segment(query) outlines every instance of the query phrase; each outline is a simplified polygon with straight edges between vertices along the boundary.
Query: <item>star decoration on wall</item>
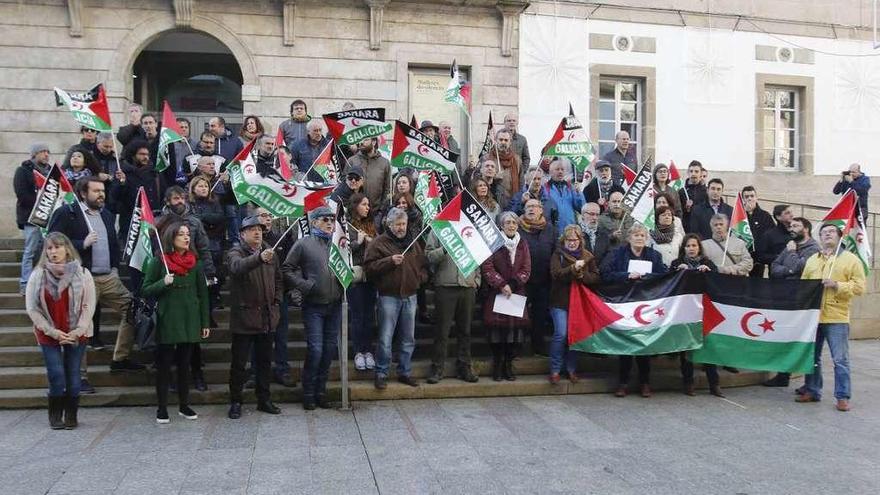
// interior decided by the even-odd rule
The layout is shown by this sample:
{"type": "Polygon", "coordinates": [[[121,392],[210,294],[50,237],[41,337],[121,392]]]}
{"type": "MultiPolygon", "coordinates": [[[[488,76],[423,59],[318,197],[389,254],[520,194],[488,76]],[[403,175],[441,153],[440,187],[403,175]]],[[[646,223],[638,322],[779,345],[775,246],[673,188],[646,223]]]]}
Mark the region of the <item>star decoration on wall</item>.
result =
{"type": "Polygon", "coordinates": [[[589,71],[585,54],[586,50],[586,36],[575,36],[579,29],[568,29],[570,20],[543,16],[536,16],[521,24],[522,33],[520,69],[521,76],[534,92],[533,96],[539,108],[551,109],[556,108],[566,108],[573,95],[579,94],[586,90],[585,82],[588,78],[589,71]]]}
{"type": "Polygon", "coordinates": [[[730,79],[734,66],[727,59],[729,39],[729,35],[694,32],[689,32],[687,36],[687,51],[685,67],[687,74],[686,100],[693,102],[715,104],[728,104],[733,102],[734,92],[730,86],[730,79]]]}
{"type": "Polygon", "coordinates": [[[835,87],[835,126],[846,129],[878,132],[880,108],[880,63],[869,59],[861,60],[840,60],[836,66],[834,83],[835,87]]]}

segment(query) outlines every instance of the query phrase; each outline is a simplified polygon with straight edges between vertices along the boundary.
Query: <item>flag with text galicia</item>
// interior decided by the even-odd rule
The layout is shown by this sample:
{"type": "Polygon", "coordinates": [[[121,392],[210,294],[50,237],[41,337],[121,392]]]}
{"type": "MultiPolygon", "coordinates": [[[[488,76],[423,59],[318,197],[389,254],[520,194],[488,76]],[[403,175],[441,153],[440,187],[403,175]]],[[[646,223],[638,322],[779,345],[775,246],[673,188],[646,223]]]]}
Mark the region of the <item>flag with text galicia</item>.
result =
{"type": "Polygon", "coordinates": [[[140,186],[130,225],[124,253],[124,259],[128,259],[128,266],[142,272],[144,267],[154,257],[152,242],[150,238],[151,232],[155,230],[155,222],[151,206],[144,188],[140,186]]]}
{"type": "Polygon", "coordinates": [[[455,172],[458,154],[443,147],[437,142],[415,128],[400,121],[396,121],[394,135],[391,161],[392,165],[398,168],[410,168],[418,170],[435,170],[442,173],[451,174],[455,172]]]}
{"type": "Polygon", "coordinates": [[[750,250],[754,245],[754,238],[744,206],[742,199],[741,192],[737,197],[730,220],[730,226],[731,232],[743,241],[750,250]]]}
{"type": "Polygon", "coordinates": [[[338,175],[339,171],[345,168],[346,159],[335,143],[334,139],[330,139],[324,148],[315,159],[310,168],[319,175],[324,182],[336,184],[338,181],[338,175]]]}
{"type": "Polygon", "coordinates": [[[503,235],[492,218],[467,191],[462,191],[451,200],[437,215],[431,223],[432,231],[450,256],[464,277],[468,277],[472,273],[493,253],[504,245],[503,235]]]}
{"type": "Polygon", "coordinates": [[[490,110],[488,121],[485,139],[481,149],[477,157],[482,157],[487,155],[494,146],[494,141],[493,118],[490,110]]]}
{"type": "Polygon", "coordinates": [[[341,146],[355,145],[366,139],[380,136],[391,129],[391,124],[385,122],[385,108],[363,108],[325,114],[322,116],[330,134],[334,141],[341,146]]]}
{"type": "Polygon", "coordinates": [[[337,204],[333,201],[330,201],[330,207],[336,211],[333,233],[329,249],[328,258],[329,265],[331,270],[339,281],[343,288],[347,289],[352,282],[354,277],[347,227],[348,223],[342,203],[337,204]]]}
{"type": "Polygon", "coordinates": [[[842,244],[844,248],[857,256],[862,264],[867,277],[870,270],[872,254],[867,232],[862,218],[859,217],[859,211],[857,207],[857,194],[851,188],[825,216],[822,223],[830,223],[838,226],[843,232],[842,244]]]}
{"type": "Polygon", "coordinates": [[[416,204],[422,211],[424,221],[430,221],[434,219],[441,208],[441,201],[440,190],[435,172],[431,171],[420,171],[416,183],[414,200],[416,204]]]}
{"type": "Polygon", "coordinates": [[[393,133],[389,132],[381,135],[378,138],[378,150],[382,157],[390,161],[392,148],[392,137],[393,133]]]}
{"type": "Polygon", "coordinates": [[[99,84],[87,92],[83,93],[69,93],[56,87],[54,87],[56,106],[66,106],[78,123],[83,126],[101,132],[111,132],[112,128],[110,113],[103,84],[99,84]]]}
{"type": "Polygon", "coordinates": [[[669,171],[668,185],[677,191],[681,189],[684,185],[684,180],[674,163],[674,161],[670,160],[669,167],[668,165],[669,171]]]}
{"type": "Polygon", "coordinates": [[[312,194],[332,187],[311,186],[298,182],[288,182],[272,169],[272,173],[260,174],[256,168],[256,140],[251,140],[233,160],[227,169],[229,173],[232,189],[239,205],[250,201],[264,208],[272,215],[278,217],[298,217],[303,214],[305,201],[312,194]]]}
{"type": "Polygon", "coordinates": [[[76,199],[72,186],[59,166],[54,164],[46,177],[36,171],[33,172],[35,184],[40,189],[37,193],[33,208],[28,219],[28,223],[42,229],[46,229],[54,211],[65,204],[72,204],[76,199]]]}
{"type": "Polygon", "coordinates": [[[613,355],[649,355],[683,351],[699,348],[703,341],[702,307],[703,279],[698,271],[681,271],[656,278],[590,288],[578,283],[571,283],[568,322],[568,343],[572,349],[584,352],[613,355]]]}
{"type": "Polygon", "coordinates": [[[703,322],[704,346],[692,353],[693,362],[775,372],[810,373],[814,368],[814,347],[822,294],[822,286],[819,280],[774,280],[709,273],[705,275],[705,293],[703,301],[703,322]]]}
{"type": "Polygon", "coordinates": [[[460,107],[462,111],[469,115],[471,106],[471,84],[463,80],[455,59],[450,69],[450,79],[444,95],[444,101],[455,104],[460,107]]]}
{"type": "Polygon", "coordinates": [[[163,101],[163,109],[161,125],[159,132],[159,142],[155,169],[160,172],[164,170],[171,164],[168,149],[170,144],[184,140],[183,133],[178,124],[170,106],[167,101],[163,101]]]}
{"type": "Polygon", "coordinates": [[[643,165],[624,195],[623,202],[623,207],[627,209],[633,220],[640,223],[650,230],[654,228],[655,221],[654,216],[654,195],[652,165],[653,165],[653,157],[650,157],[643,165]]]}
{"type": "Polygon", "coordinates": [[[553,136],[544,149],[544,156],[567,156],[574,166],[577,173],[581,175],[595,158],[595,151],[586,131],[581,124],[578,118],[574,115],[573,108],[570,103],[569,115],[563,118],[553,136]]]}

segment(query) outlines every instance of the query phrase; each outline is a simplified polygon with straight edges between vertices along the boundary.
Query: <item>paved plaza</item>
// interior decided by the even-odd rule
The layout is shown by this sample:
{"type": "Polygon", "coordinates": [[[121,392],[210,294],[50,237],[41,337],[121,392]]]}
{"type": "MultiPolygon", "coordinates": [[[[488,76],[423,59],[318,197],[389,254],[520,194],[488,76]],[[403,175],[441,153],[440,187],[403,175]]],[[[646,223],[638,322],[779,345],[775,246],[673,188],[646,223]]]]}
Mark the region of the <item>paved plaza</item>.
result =
{"type": "MultiPolygon", "coordinates": [[[[727,400],[702,394],[692,399],[670,391],[646,400],[634,395],[622,400],[609,395],[393,401],[356,403],[353,411],[303,411],[298,404],[284,404],[281,417],[255,413],[251,404],[241,421],[227,420],[225,406],[199,406],[200,419],[192,423],[174,415],[169,426],[156,426],[153,407],[83,409],[80,428],[74,431],[49,431],[44,410],[0,411],[0,494],[155,494],[444,493],[748,494],[879,493],[880,484],[880,341],[861,341],[852,343],[854,401],[851,413],[836,412],[829,394],[821,404],[796,405],[792,389],[742,388],[727,390],[727,400]]],[[[826,372],[826,392],[832,378],[826,372]]]]}

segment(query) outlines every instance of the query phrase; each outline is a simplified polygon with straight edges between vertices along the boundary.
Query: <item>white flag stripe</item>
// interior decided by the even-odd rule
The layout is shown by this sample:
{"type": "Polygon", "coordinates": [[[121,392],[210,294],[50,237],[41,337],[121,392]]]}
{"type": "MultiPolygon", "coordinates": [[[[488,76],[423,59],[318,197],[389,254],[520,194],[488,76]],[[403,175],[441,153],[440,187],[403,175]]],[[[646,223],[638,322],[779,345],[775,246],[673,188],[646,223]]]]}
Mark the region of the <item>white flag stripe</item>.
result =
{"type": "Polygon", "coordinates": [[[624,318],[615,322],[610,327],[620,330],[627,330],[642,329],[657,326],[666,326],[676,324],[691,323],[701,321],[703,312],[702,294],[684,294],[680,295],[657,299],[622,303],[607,303],[610,308],[624,318]],[[635,314],[638,308],[638,315],[635,314]],[[658,312],[662,312],[662,317],[658,312]]]}
{"type": "Polygon", "coordinates": [[[459,236],[470,252],[477,264],[480,264],[491,256],[492,252],[480,233],[466,215],[462,214],[459,221],[455,222],[449,222],[451,226],[459,236]],[[467,237],[464,232],[471,232],[471,236],[467,237]]]}
{"type": "Polygon", "coordinates": [[[819,319],[820,309],[790,310],[781,310],[754,308],[746,308],[713,302],[718,310],[726,319],[712,330],[712,335],[724,335],[757,341],[782,343],[791,342],[813,342],[819,319]],[[768,323],[768,328],[766,332],[761,326],[766,319],[768,323]],[[768,329],[772,324],[772,330],[768,329]],[[747,332],[758,335],[751,335],[747,332]]]}

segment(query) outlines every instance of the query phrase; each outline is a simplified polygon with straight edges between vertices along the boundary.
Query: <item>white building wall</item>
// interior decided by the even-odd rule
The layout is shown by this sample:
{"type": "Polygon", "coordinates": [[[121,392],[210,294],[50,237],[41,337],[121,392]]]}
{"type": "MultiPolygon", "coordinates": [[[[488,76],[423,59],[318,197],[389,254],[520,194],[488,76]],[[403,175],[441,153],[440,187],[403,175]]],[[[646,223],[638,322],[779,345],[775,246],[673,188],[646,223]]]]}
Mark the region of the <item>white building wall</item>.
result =
{"type": "Polygon", "coordinates": [[[860,162],[867,174],[878,171],[876,145],[880,136],[880,50],[873,50],[870,42],[862,42],[788,36],[772,37],[763,33],[565,18],[529,14],[521,16],[519,100],[521,131],[532,140],[533,155],[537,155],[571,102],[586,128],[589,120],[589,64],[604,64],[653,67],[656,71],[656,161],[674,160],[680,165],[697,158],[714,171],[755,171],[755,74],[761,73],[811,77],[814,81],[814,175],[835,174],[853,162],[860,162]],[[835,54],[867,54],[872,56],[846,57],[814,53],[814,64],[758,61],[755,56],[755,45],[788,46],[783,40],[812,49],[835,54]],[[614,34],[656,38],[656,53],[639,53],[589,49],[589,33],[614,34]],[[714,67],[708,78],[697,75],[706,65],[714,67]]]}

